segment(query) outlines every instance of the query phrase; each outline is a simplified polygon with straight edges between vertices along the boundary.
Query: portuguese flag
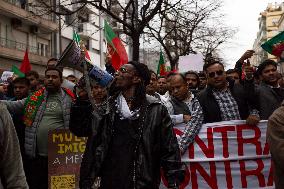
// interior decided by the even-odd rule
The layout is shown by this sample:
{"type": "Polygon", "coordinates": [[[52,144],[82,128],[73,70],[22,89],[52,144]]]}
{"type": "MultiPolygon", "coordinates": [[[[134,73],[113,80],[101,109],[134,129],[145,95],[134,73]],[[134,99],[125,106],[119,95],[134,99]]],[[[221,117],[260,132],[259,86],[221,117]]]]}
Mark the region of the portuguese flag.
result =
{"type": "Polygon", "coordinates": [[[165,76],[166,74],[166,67],[162,51],[160,51],[160,57],[157,71],[157,75],[161,76],[165,76]]]}
{"type": "Polygon", "coordinates": [[[268,40],[268,41],[261,45],[262,48],[269,53],[278,57],[280,57],[282,52],[284,51],[284,31],[282,31],[282,32],[278,34],[272,38],[268,40]]]}
{"type": "Polygon", "coordinates": [[[124,46],[119,38],[114,32],[113,30],[107,22],[105,20],[104,27],[104,31],[105,35],[108,45],[108,52],[111,57],[111,61],[112,65],[115,70],[118,70],[120,67],[128,62],[128,57],[124,46]]]}

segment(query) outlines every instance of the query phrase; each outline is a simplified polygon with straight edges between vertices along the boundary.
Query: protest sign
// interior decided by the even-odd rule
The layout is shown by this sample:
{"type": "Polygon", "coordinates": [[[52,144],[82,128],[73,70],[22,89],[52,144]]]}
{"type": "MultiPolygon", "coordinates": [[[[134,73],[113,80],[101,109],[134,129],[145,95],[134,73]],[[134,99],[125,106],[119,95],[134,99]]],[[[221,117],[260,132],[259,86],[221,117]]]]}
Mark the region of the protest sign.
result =
{"type": "MultiPolygon", "coordinates": [[[[260,122],[258,126],[247,126],[244,121],[225,121],[227,122],[212,123],[203,125],[193,144],[191,144],[186,152],[182,157],[182,161],[186,163],[187,167],[185,180],[182,184],[181,188],[200,189],[206,189],[210,188],[214,189],[237,188],[259,189],[261,188],[270,189],[274,188],[273,177],[273,171],[271,165],[271,160],[268,145],[266,141],[266,132],[267,122],[265,121],[260,122]]],[[[178,137],[183,133],[184,127],[180,126],[175,127],[175,131],[178,137]]],[[[162,178],[162,183],[160,188],[165,188],[166,181],[162,178]]]]}
{"type": "Polygon", "coordinates": [[[49,132],[48,137],[48,175],[49,189],[72,189],[79,188],[79,180],[80,166],[85,149],[86,145],[86,138],[81,138],[74,135],[67,129],[60,129],[54,130],[49,132]]]}
{"type": "Polygon", "coordinates": [[[178,68],[179,72],[186,72],[190,70],[198,72],[201,71],[203,71],[204,60],[203,60],[204,58],[202,54],[190,54],[185,56],[181,56],[179,57],[178,68]]]}

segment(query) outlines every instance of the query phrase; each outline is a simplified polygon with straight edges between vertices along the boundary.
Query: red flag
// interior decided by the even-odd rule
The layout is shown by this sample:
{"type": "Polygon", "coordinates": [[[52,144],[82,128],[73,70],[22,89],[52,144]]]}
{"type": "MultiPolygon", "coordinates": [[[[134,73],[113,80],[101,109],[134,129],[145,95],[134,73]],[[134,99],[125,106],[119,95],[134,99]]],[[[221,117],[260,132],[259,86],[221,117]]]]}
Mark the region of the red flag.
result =
{"type": "Polygon", "coordinates": [[[27,48],[26,50],[23,61],[22,62],[20,66],[20,71],[26,74],[27,72],[31,71],[31,65],[29,61],[27,48]]]}

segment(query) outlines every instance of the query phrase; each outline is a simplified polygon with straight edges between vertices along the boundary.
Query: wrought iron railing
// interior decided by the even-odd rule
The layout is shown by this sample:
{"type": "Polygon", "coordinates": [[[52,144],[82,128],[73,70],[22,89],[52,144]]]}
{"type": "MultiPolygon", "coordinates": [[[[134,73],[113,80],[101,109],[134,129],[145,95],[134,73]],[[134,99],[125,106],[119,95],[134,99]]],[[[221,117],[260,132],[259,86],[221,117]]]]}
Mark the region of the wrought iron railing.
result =
{"type": "Polygon", "coordinates": [[[28,45],[24,43],[19,42],[12,40],[10,40],[6,38],[0,38],[0,46],[3,47],[11,49],[19,50],[20,51],[25,51],[28,47],[28,52],[34,54],[47,57],[50,57],[50,51],[45,49],[45,53],[41,53],[44,51],[40,51],[38,47],[28,45]]]}

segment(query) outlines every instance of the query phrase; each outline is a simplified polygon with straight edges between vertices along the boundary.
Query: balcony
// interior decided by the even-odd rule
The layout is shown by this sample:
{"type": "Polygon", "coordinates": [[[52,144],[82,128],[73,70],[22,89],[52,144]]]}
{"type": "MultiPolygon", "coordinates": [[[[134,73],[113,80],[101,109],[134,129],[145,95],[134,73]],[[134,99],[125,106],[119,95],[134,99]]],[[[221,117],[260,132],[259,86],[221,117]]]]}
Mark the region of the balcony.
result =
{"type": "Polygon", "coordinates": [[[10,59],[21,60],[23,59],[26,48],[28,48],[29,56],[29,60],[33,63],[35,63],[41,65],[45,65],[51,54],[49,50],[47,49],[38,49],[40,48],[34,46],[30,46],[26,44],[18,42],[4,38],[0,38],[0,55],[1,57],[5,57],[10,59]]]}
{"type": "Polygon", "coordinates": [[[26,5],[25,7],[21,7],[21,6],[18,0],[0,0],[0,10],[3,15],[13,18],[17,18],[29,25],[36,25],[45,29],[48,31],[56,31],[58,28],[58,24],[52,21],[52,15],[48,14],[44,14],[44,12],[34,7],[26,5]]]}

